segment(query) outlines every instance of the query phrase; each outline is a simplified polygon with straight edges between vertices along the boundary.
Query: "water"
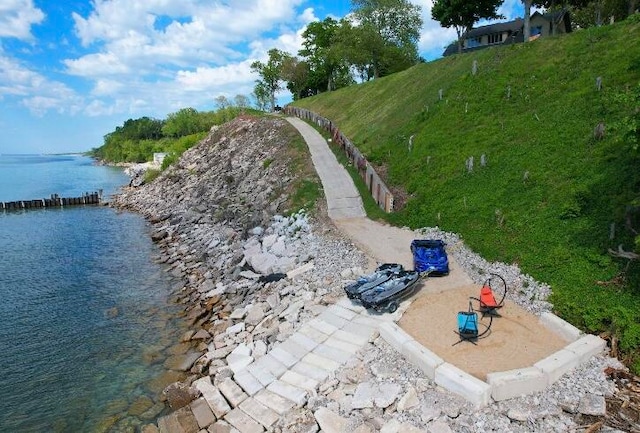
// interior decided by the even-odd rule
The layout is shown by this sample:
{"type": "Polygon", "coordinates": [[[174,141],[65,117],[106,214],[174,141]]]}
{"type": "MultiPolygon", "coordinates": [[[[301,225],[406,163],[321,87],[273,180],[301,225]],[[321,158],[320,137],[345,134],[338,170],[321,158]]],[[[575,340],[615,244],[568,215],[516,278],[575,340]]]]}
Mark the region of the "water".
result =
{"type": "MultiPolygon", "coordinates": [[[[161,363],[167,355],[166,348],[176,341],[183,330],[175,323],[176,307],[167,300],[172,283],[167,273],[150,259],[157,252],[149,237],[147,224],[140,216],[99,206],[79,206],[60,209],[45,209],[0,213],[0,432],[80,432],[124,430],[124,425],[140,425],[143,421],[125,414],[136,400],[144,410],[156,402],[161,386],[152,382],[165,372],[161,363]]],[[[129,179],[118,169],[93,165],[91,159],[75,156],[0,156],[0,201],[48,197],[53,193],[71,197],[102,188],[107,196],[129,179]]],[[[155,404],[155,413],[163,407],[155,404]]],[[[146,416],[153,417],[153,409],[146,416]]]]}

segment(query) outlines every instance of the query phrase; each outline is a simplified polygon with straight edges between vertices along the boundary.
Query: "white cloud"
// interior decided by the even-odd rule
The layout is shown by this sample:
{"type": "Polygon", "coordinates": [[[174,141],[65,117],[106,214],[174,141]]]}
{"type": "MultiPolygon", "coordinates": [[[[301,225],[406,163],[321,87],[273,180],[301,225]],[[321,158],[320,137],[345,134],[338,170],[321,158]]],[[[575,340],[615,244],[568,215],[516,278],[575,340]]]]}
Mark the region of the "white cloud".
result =
{"type": "Polygon", "coordinates": [[[32,25],[41,23],[45,19],[45,14],[33,4],[33,0],[2,0],[0,3],[0,38],[5,38],[9,37],[24,40],[32,40],[31,27],[32,25]]]}

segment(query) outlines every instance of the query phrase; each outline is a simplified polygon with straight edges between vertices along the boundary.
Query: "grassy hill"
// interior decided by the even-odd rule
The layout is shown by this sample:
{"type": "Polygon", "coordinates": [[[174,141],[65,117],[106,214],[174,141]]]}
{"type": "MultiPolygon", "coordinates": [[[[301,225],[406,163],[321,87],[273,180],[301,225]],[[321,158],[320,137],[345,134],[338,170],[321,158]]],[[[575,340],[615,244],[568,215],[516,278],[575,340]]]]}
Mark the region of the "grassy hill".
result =
{"type": "Polygon", "coordinates": [[[637,262],[624,271],[627,261],[613,258],[606,251],[621,244],[628,250],[634,250],[632,233],[625,227],[625,208],[640,196],[640,158],[636,149],[621,140],[622,131],[613,127],[623,119],[636,116],[640,89],[640,22],[637,15],[622,23],[578,31],[569,35],[449,57],[420,65],[392,76],[293,103],[334,120],[378,168],[385,172],[388,183],[408,196],[403,208],[384,217],[390,222],[411,227],[434,226],[460,234],[468,245],[490,260],[518,263],[523,271],[551,285],[556,313],[589,332],[613,334],[631,365],[640,372],[640,292],[637,262]],[[604,139],[594,139],[594,128],[602,121],[606,127],[604,139]],[[474,169],[470,173],[464,163],[473,155],[474,169]],[[596,77],[602,78],[602,90],[596,90],[596,77]],[[609,236],[612,222],[616,224],[613,240],[609,236]],[[472,75],[472,62],[477,61],[477,73],[472,75]],[[484,154],[486,166],[480,166],[484,154]]]}

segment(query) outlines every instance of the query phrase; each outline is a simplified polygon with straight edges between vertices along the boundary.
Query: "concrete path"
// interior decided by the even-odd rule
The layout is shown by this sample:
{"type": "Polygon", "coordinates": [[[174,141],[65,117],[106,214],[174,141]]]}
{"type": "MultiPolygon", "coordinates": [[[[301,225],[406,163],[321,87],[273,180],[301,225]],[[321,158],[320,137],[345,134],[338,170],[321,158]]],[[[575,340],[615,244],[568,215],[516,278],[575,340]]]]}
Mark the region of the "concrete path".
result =
{"type": "Polygon", "coordinates": [[[299,118],[287,117],[286,120],[292,124],[301,134],[305,140],[309,148],[314,166],[321,180],[327,201],[329,217],[334,220],[362,217],[366,216],[360,195],[347,171],[337,160],[329,148],[325,139],[311,126],[299,118]]]}

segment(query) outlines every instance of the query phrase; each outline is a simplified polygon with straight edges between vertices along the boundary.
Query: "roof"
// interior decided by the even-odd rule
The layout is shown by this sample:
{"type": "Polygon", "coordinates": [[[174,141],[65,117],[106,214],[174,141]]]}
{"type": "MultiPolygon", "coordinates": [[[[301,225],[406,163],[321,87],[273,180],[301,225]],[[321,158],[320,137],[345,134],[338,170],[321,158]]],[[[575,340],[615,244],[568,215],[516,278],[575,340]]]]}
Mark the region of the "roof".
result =
{"type": "Polygon", "coordinates": [[[492,24],[474,28],[465,34],[462,38],[473,38],[488,34],[501,33],[507,31],[513,32],[522,31],[524,24],[524,20],[520,18],[514,19],[516,20],[505,22],[492,24]]]}

